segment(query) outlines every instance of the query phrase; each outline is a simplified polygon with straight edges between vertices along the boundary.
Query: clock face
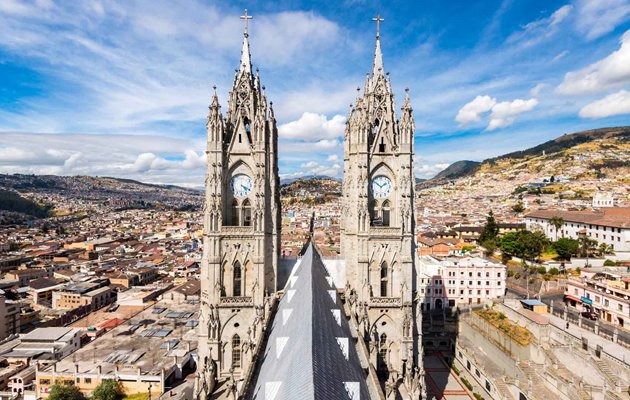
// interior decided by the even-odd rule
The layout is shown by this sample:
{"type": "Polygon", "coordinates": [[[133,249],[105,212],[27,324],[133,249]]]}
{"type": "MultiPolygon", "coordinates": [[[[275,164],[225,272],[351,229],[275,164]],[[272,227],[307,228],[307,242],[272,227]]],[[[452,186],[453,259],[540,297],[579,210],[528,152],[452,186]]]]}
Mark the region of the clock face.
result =
{"type": "Polygon", "coordinates": [[[388,177],[384,176],[378,176],[373,178],[371,182],[371,186],[372,192],[374,198],[386,198],[391,193],[392,189],[392,183],[388,177]]]}
{"type": "Polygon", "coordinates": [[[252,188],[252,181],[250,177],[244,174],[238,174],[233,176],[230,183],[231,190],[235,197],[244,197],[248,196],[251,192],[252,188]]]}

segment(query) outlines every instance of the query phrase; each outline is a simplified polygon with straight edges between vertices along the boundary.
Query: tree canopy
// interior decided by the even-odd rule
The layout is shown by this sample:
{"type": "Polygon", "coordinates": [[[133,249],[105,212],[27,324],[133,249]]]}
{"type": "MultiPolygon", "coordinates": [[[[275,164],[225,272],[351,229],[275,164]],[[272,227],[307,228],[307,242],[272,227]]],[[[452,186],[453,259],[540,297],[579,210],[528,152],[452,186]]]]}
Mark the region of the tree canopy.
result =
{"type": "Polygon", "coordinates": [[[76,386],[60,384],[56,383],[51,388],[49,392],[48,400],[86,400],[86,397],[79,390],[76,386]]]}
{"type": "Polygon", "coordinates": [[[561,238],[552,244],[553,249],[555,250],[558,255],[558,260],[563,260],[570,261],[571,257],[577,255],[580,248],[580,244],[578,240],[570,238],[561,238]]]}
{"type": "Polygon", "coordinates": [[[92,393],[91,400],[119,400],[125,397],[119,383],[117,381],[110,379],[107,380],[104,380],[96,387],[92,393]]]}
{"type": "Polygon", "coordinates": [[[513,257],[517,257],[529,261],[534,261],[539,258],[539,257],[549,242],[544,233],[538,231],[534,232],[526,230],[522,230],[520,231],[508,233],[502,237],[499,243],[499,247],[504,254],[513,257]]]}

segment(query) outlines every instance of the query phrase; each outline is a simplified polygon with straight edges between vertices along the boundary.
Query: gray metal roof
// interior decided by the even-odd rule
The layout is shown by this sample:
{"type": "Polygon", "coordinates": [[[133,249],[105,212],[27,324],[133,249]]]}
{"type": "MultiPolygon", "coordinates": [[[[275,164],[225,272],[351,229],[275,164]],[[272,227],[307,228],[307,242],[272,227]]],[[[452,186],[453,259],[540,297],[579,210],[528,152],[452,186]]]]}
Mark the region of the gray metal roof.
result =
{"type": "Polygon", "coordinates": [[[272,324],[266,347],[261,355],[262,359],[252,385],[253,391],[248,398],[259,400],[310,399],[325,399],[329,400],[344,399],[356,400],[369,398],[366,382],[367,373],[362,369],[348,323],[332,280],[329,276],[320,257],[311,244],[289,278],[285,291],[272,324]]]}

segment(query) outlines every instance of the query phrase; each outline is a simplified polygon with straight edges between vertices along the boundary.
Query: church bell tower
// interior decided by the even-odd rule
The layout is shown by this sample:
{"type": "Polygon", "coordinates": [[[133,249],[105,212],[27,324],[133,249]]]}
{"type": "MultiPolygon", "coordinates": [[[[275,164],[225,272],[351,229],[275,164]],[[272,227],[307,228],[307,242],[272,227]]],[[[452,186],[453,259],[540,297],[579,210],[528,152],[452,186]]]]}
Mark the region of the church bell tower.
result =
{"type": "Polygon", "coordinates": [[[237,380],[246,376],[252,365],[269,311],[270,303],[269,298],[276,290],[278,257],[280,249],[280,210],[277,144],[278,136],[272,103],[268,103],[257,71],[252,71],[248,37],[248,21],[252,18],[245,9],[245,30],[240,64],[235,76],[229,98],[227,115],[223,116],[216,91],[212,97],[207,123],[207,171],[205,187],[203,257],[201,271],[201,298],[198,334],[198,355],[195,399],[206,400],[213,389],[217,380],[233,375],[237,380]]]}
{"type": "Polygon", "coordinates": [[[346,124],[344,143],[344,158],[342,240],[342,255],[346,261],[347,297],[351,300],[353,312],[359,322],[360,330],[370,349],[370,360],[383,382],[405,376],[410,382],[422,374],[422,347],[420,338],[421,316],[413,296],[415,288],[415,253],[414,180],[413,165],[414,143],[414,120],[408,92],[403,103],[400,119],[397,117],[389,74],[384,72],[380,38],[380,17],[376,17],[377,30],[372,72],[367,75],[363,91],[357,87],[357,97],[346,124]]]}

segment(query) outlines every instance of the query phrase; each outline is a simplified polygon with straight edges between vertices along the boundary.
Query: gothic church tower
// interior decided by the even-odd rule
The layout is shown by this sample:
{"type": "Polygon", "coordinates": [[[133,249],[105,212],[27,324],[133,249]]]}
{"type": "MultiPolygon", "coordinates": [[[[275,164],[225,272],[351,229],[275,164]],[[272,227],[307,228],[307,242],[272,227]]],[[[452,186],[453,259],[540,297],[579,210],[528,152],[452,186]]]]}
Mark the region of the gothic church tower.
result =
{"type": "Polygon", "coordinates": [[[347,295],[351,302],[353,311],[360,323],[361,332],[369,345],[370,359],[383,381],[404,376],[411,380],[422,374],[421,345],[419,330],[421,326],[421,314],[416,309],[413,293],[415,289],[414,192],[413,156],[414,148],[414,121],[408,93],[403,104],[400,120],[396,114],[390,76],[384,72],[379,29],[381,18],[377,16],[377,34],[372,73],[367,76],[362,96],[358,87],[356,103],[351,109],[345,130],[342,229],[342,255],[346,261],[347,295]]]}
{"type": "Polygon", "coordinates": [[[201,277],[201,294],[197,375],[195,399],[206,400],[214,387],[216,380],[233,373],[236,378],[245,377],[252,363],[269,311],[269,295],[275,294],[278,256],[280,249],[280,210],[277,144],[278,136],[272,105],[268,103],[258,73],[252,72],[247,29],[248,16],[246,10],[244,39],[240,65],[236,73],[229,99],[227,115],[223,117],[216,92],[212,97],[207,124],[207,162],[206,193],[204,209],[204,241],[201,277]]]}

